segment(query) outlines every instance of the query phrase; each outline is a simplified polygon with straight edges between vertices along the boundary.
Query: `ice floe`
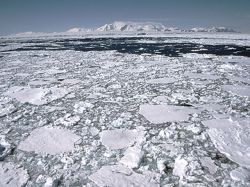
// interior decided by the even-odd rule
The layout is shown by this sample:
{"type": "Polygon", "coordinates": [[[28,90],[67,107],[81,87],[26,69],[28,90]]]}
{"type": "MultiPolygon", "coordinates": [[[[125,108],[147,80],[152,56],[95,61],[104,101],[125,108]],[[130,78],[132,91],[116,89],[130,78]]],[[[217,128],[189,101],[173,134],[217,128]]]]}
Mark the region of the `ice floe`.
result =
{"type": "Polygon", "coordinates": [[[145,172],[141,174],[137,173],[130,169],[123,166],[118,165],[115,165],[111,166],[104,166],[95,173],[90,176],[89,178],[100,187],[106,187],[104,186],[115,187],[126,187],[131,186],[144,187],[158,187],[160,186],[159,181],[160,175],[157,173],[149,172],[145,172]]]}
{"type": "Polygon", "coordinates": [[[38,154],[49,154],[54,155],[66,152],[70,152],[74,151],[74,145],[80,138],[80,137],[70,131],[66,129],[54,127],[41,127],[32,131],[28,137],[23,141],[19,144],[18,149],[25,151],[31,152],[33,151],[38,154]]]}
{"type": "Polygon", "coordinates": [[[250,142],[250,127],[249,129],[250,122],[249,120],[235,121],[230,120],[226,119],[211,119],[213,120],[204,121],[203,124],[208,127],[209,127],[208,133],[211,139],[215,146],[220,152],[224,154],[231,160],[235,162],[244,167],[250,168],[250,150],[249,146],[250,142]]]}
{"type": "Polygon", "coordinates": [[[67,89],[55,87],[47,88],[33,88],[27,87],[15,86],[13,87],[12,87],[6,92],[3,94],[5,95],[15,99],[20,102],[22,103],[26,103],[27,102],[34,105],[43,105],[53,101],[61,98],[70,92],[67,89]]]}
{"type": "Polygon", "coordinates": [[[134,130],[122,129],[115,129],[113,130],[105,130],[100,133],[100,136],[102,144],[106,146],[107,148],[112,149],[122,149],[131,146],[137,142],[138,141],[140,141],[144,134],[144,132],[138,132],[135,128],[134,130]]]}
{"type": "Polygon", "coordinates": [[[232,93],[237,95],[242,96],[250,97],[250,86],[237,86],[237,87],[233,85],[225,85],[221,87],[226,91],[232,92],[232,93]]]}
{"type": "Polygon", "coordinates": [[[29,177],[27,171],[20,167],[15,166],[13,163],[4,162],[0,162],[0,186],[3,187],[24,187],[28,181],[29,177]]]}
{"type": "Polygon", "coordinates": [[[157,124],[169,122],[181,121],[185,121],[188,120],[190,114],[193,113],[194,113],[195,110],[187,107],[178,106],[162,105],[157,105],[143,104],[145,105],[141,105],[139,110],[139,114],[143,115],[146,119],[152,123],[157,124]]]}

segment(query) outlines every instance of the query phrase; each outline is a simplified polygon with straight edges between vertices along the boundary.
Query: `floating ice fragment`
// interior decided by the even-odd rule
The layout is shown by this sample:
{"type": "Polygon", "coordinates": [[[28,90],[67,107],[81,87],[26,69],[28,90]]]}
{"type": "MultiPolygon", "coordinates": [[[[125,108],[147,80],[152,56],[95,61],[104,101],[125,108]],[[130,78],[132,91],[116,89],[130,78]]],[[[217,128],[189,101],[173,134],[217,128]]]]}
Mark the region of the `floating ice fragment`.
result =
{"type": "Polygon", "coordinates": [[[139,145],[143,140],[144,136],[144,133],[142,129],[138,128],[136,129],[131,130],[125,129],[106,130],[105,130],[100,133],[100,136],[102,144],[106,146],[107,148],[112,149],[120,149],[128,147],[136,143],[139,145]]]}
{"type": "Polygon", "coordinates": [[[12,147],[10,143],[6,141],[5,137],[1,135],[0,136],[0,161],[2,161],[5,157],[11,153],[12,147]]]}
{"type": "Polygon", "coordinates": [[[178,156],[175,160],[173,172],[173,175],[175,175],[180,177],[180,181],[181,180],[186,177],[186,171],[187,171],[186,167],[188,166],[188,162],[184,159],[179,156],[178,156]]]}
{"type": "Polygon", "coordinates": [[[121,163],[130,168],[138,168],[140,164],[143,157],[144,152],[141,150],[140,146],[132,146],[134,147],[129,147],[125,152],[123,157],[121,158],[120,163],[121,163]]]}
{"type": "Polygon", "coordinates": [[[175,78],[170,77],[166,77],[164,78],[160,78],[147,80],[146,83],[151,84],[167,84],[172,83],[177,81],[177,79],[175,78]]]}
{"type": "Polygon", "coordinates": [[[217,166],[214,164],[213,160],[209,157],[204,157],[200,158],[200,159],[202,166],[203,166],[207,167],[209,171],[211,174],[215,174],[217,170],[217,166]]]}
{"type": "Polygon", "coordinates": [[[214,119],[202,123],[208,127],[209,127],[208,133],[212,141],[215,146],[220,152],[224,154],[231,160],[235,162],[244,167],[250,168],[250,147],[249,149],[250,141],[250,121],[248,120],[239,121],[235,121],[224,119],[214,119]]]}
{"type": "Polygon", "coordinates": [[[56,123],[54,124],[62,124],[66,126],[72,126],[78,123],[81,119],[79,116],[75,116],[70,114],[66,114],[64,117],[60,118],[54,122],[56,123]]]}
{"type": "Polygon", "coordinates": [[[17,100],[22,103],[26,103],[27,102],[31,104],[38,105],[43,105],[55,100],[56,100],[65,96],[68,92],[66,89],[62,88],[55,87],[49,88],[35,88],[25,87],[15,86],[11,88],[8,91],[4,93],[4,95],[9,96],[17,100]]]}
{"type": "Polygon", "coordinates": [[[146,119],[152,123],[157,124],[169,122],[182,121],[188,120],[189,116],[189,114],[193,113],[195,110],[190,108],[179,106],[161,105],[157,105],[143,104],[145,105],[141,105],[139,110],[139,114],[143,115],[146,119]]]}
{"type": "Polygon", "coordinates": [[[29,178],[27,171],[22,168],[18,168],[11,163],[1,162],[0,163],[0,186],[3,187],[24,187],[27,182],[29,178]]]}
{"type": "Polygon", "coordinates": [[[70,152],[74,150],[74,144],[81,138],[70,131],[66,129],[58,128],[46,127],[42,127],[36,129],[31,132],[27,139],[26,139],[22,142],[19,144],[18,149],[29,152],[34,151],[35,153],[44,155],[45,154],[49,154],[53,155],[62,153],[66,152],[70,152]]]}
{"type": "Polygon", "coordinates": [[[159,183],[160,175],[156,173],[150,172],[144,172],[141,174],[137,173],[130,169],[123,166],[118,165],[114,165],[112,166],[104,166],[95,173],[90,176],[89,179],[96,183],[99,187],[103,187],[107,186],[112,187],[127,187],[131,186],[142,187],[159,187],[160,185],[159,183]]]}
{"type": "Polygon", "coordinates": [[[225,85],[221,87],[226,91],[229,91],[233,93],[234,94],[241,96],[245,96],[250,97],[250,86],[239,86],[229,85],[225,85]]]}
{"type": "Polygon", "coordinates": [[[77,103],[74,105],[74,112],[79,113],[83,113],[85,110],[93,108],[95,106],[92,104],[87,102],[83,102],[81,101],[77,103]]]}
{"type": "Polygon", "coordinates": [[[250,170],[245,169],[241,167],[240,167],[230,172],[230,174],[231,178],[236,181],[246,182],[250,182],[250,170]]]}

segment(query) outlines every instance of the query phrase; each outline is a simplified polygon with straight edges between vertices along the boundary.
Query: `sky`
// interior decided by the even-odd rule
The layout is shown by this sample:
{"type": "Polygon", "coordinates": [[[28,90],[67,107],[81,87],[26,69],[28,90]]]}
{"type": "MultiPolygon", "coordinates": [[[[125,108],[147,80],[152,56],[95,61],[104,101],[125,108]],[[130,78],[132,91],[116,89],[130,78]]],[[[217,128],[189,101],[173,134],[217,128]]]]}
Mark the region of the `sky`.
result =
{"type": "Polygon", "coordinates": [[[31,31],[36,32],[62,32],[74,27],[95,28],[114,21],[156,22],[160,22],[167,26],[185,28],[200,27],[223,26],[235,29],[241,32],[250,33],[250,0],[0,0],[0,35],[31,31]]]}

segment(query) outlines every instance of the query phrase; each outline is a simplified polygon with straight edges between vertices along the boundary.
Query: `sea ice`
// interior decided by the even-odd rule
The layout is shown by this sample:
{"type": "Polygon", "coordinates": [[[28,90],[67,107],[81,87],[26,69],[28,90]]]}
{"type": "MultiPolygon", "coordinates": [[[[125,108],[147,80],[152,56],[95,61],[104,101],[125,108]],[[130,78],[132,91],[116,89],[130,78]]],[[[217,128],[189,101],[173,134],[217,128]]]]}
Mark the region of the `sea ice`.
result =
{"type": "Polygon", "coordinates": [[[250,182],[250,170],[242,168],[243,167],[239,167],[232,171],[230,173],[231,178],[236,181],[246,182],[250,182]]]}
{"type": "Polygon", "coordinates": [[[66,152],[70,152],[74,150],[74,143],[78,141],[81,138],[70,131],[66,129],[61,128],[49,127],[42,127],[34,130],[33,130],[27,138],[19,144],[18,149],[29,152],[33,151],[38,154],[49,154],[54,155],[66,152]]]}
{"type": "Polygon", "coordinates": [[[202,123],[206,126],[209,127],[208,133],[212,141],[215,146],[220,152],[224,154],[231,160],[235,162],[244,167],[250,168],[250,147],[249,149],[250,141],[250,127],[249,129],[250,122],[249,120],[239,121],[235,121],[224,119],[213,119],[202,123]]]}
{"type": "Polygon", "coordinates": [[[167,84],[172,83],[177,81],[177,79],[172,77],[167,77],[163,78],[160,78],[147,80],[146,83],[151,84],[167,84]]]}
{"type": "Polygon", "coordinates": [[[139,110],[139,114],[143,115],[146,119],[152,123],[157,124],[169,122],[182,121],[188,120],[189,116],[189,114],[193,113],[196,110],[185,107],[179,106],[161,105],[156,105],[144,104],[142,105],[141,105],[139,110]]]}
{"type": "Polygon", "coordinates": [[[141,150],[140,146],[132,146],[134,147],[129,147],[125,152],[123,157],[121,158],[120,163],[121,163],[130,168],[138,168],[140,164],[143,157],[144,152],[141,150]]]}
{"type": "Polygon", "coordinates": [[[6,140],[4,136],[0,135],[0,161],[1,161],[8,155],[9,155],[12,149],[11,144],[7,141],[6,140]]]}
{"type": "Polygon", "coordinates": [[[250,86],[241,86],[229,85],[225,85],[221,87],[226,91],[232,92],[234,94],[241,96],[245,96],[250,97],[250,86]]]}
{"type": "Polygon", "coordinates": [[[27,171],[22,168],[14,166],[15,165],[11,163],[1,162],[0,163],[0,186],[3,187],[24,187],[27,182],[29,178],[27,171]]]}
{"type": "Polygon", "coordinates": [[[112,149],[122,149],[133,145],[138,140],[141,138],[142,134],[141,132],[137,132],[137,130],[136,129],[132,130],[124,129],[116,129],[114,130],[105,130],[100,133],[100,136],[102,144],[106,146],[107,148],[112,149]]]}
{"type": "Polygon", "coordinates": [[[5,95],[15,99],[22,103],[26,103],[27,102],[34,105],[43,105],[53,101],[61,98],[65,96],[68,92],[66,89],[62,88],[55,87],[47,88],[35,88],[25,87],[15,86],[13,87],[12,87],[6,92],[3,94],[5,95]]]}
{"type": "Polygon", "coordinates": [[[186,167],[188,166],[188,162],[183,158],[182,159],[179,155],[175,160],[173,172],[173,174],[180,177],[180,179],[181,181],[184,177],[185,179],[186,173],[186,169],[187,171],[186,167]]]}
{"type": "Polygon", "coordinates": [[[160,175],[156,173],[150,172],[144,172],[141,174],[137,173],[130,169],[123,166],[118,165],[115,165],[111,166],[104,166],[95,173],[90,176],[89,178],[100,187],[106,187],[104,186],[115,187],[128,187],[132,186],[141,187],[158,187],[160,186],[159,181],[160,175]]]}

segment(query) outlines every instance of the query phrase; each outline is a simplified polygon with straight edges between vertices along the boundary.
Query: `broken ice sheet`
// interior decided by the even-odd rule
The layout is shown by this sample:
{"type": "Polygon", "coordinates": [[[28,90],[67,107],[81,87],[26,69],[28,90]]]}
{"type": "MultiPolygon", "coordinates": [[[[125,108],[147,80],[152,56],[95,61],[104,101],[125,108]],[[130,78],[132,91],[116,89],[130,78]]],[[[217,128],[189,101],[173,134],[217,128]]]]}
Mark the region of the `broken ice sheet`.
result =
{"type": "Polygon", "coordinates": [[[43,127],[33,130],[27,138],[19,144],[18,149],[25,151],[31,152],[34,151],[35,153],[44,155],[45,154],[49,154],[54,155],[66,152],[70,152],[74,151],[74,145],[80,138],[80,137],[70,131],[66,129],[54,127],[43,127]]]}
{"type": "Polygon", "coordinates": [[[3,94],[12,98],[13,98],[22,103],[26,103],[27,102],[34,105],[43,105],[53,101],[61,98],[70,92],[67,89],[55,87],[47,88],[33,88],[27,87],[13,86],[15,87],[11,87],[8,91],[3,94]]]}
{"type": "Polygon", "coordinates": [[[99,187],[103,187],[107,186],[112,187],[128,187],[132,186],[143,187],[159,187],[160,185],[160,175],[157,173],[150,172],[148,171],[141,174],[137,173],[130,169],[124,166],[118,165],[115,165],[111,166],[104,166],[95,173],[90,176],[89,179],[96,183],[99,187]]]}
{"type": "Polygon", "coordinates": [[[211,119],[213,120],[204,121],[203,124],[208,127],[209,127],[208,133],[212,141],[215,146],[220,152],[224,154],[231,160],[235,162],[244,167],[250,168],[250,146],[249,148],[250,142],[250,120],[234,121],[227,119],[211,119]]]}
{"type": "Polygon", "coordinates": [[[237,95],[242,96],[250,97],[250,86],[241,86],[229,85],[225,85],[221,87],[226,91],[232,92],[232,93],[237,95]]]}
{"type": "Polygon", "coordinates": [[[0,163],[0,186],[3,187],[24,187],[27,182],[29,178],[29,176],[26,170],[22,169],[24,168],[16,167],[13,163],[1,162],[0,163]]]}
{"type": "Polygon", "coordinates": [[[146,83],[151,84],[166,84],[173,83],[177,81],[177,79],[172,77],[167,77],[163,78],[160,78],[147,80],[146,83]]]}
{"type": "Polygon", "coordinates": [[[188,120],[190,114],[195,112],[195,109],[192,109],[188,107],[177,106],[163,105],[156,105],[145,104],[141,105],[139,110],[139,114],[143,115],[146,119],[152,123],[157,124],[169,122],[181,121],[185,121],[188,120]]]}
{"type": "Polygon", "coordinates": [[[102,144],[106,146],[107,148],[112,149],[122,149],[131,146],[135,143],[140,143],[142,140],[144,136],[144,132],[143,131],[139,131],[136,129],[131,130],[125,129],[116,129],[112,130],[105,130],[100,133],[100,136],[102,144]]]}

